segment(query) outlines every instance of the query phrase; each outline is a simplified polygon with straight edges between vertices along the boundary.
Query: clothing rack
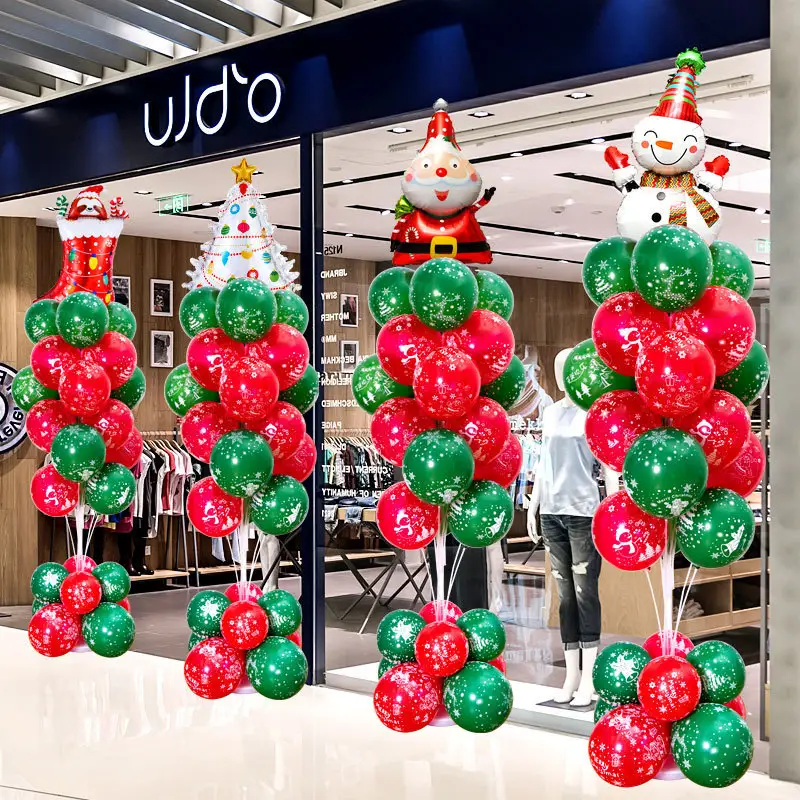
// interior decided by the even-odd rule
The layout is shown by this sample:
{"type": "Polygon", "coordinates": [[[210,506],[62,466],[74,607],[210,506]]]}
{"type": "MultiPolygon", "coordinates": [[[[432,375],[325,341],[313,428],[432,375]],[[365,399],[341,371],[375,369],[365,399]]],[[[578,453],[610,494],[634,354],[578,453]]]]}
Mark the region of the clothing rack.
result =
{"type": "Polygon", "coordinates": [[[162,438],[166,436],[172,436],[177,437],[179,433],[177,427],[171,430],[162,430],[140,431],[140,433],[143,439],[162,438]]]}

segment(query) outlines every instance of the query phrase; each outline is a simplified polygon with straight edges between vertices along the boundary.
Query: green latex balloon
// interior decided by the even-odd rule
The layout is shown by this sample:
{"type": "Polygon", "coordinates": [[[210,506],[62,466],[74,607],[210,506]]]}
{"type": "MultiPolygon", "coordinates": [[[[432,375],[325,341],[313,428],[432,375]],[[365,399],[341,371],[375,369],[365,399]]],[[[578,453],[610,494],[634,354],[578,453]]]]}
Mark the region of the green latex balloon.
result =
{"type": "Polygon", "coordinates": [[[413,439],[407,450],[403,460],[403,475],[411,491],[421,500],[436,505],[448,505],[470,486],[474,473],[474,458],[465,440],[457,434],[445,429],[433,429],[420,434],[413,439]]]}
{"type": "Polygon", "coordinates": [[[210,465],[212,475],[217,483],[223,490],[237,497],[251,497],[271,479],[274,463],[274,459],[268,444],[261,435],[252,431],[241,429],[222,435],[212,450],[210,465]]]}
{"type": "Polygon", "coordinates": [[[263,337],[275,322],[277,311],[276,302],[272,291],[264,282],[250,278],[239,278],[229,281],[219,294],[216,312],[220,326],[227,335],[239,342],[253,342],[263,337]]]}
{"type": "Polygon", "coordinates": [[[453,258],[433,258],[419,266],[414,272],[410,285],[410,301],[414,312],[422,322],[432,328],[442,331],[455,328],[463,324],[477,307],[478,297],[478,283],[467,266],[453,258]]]}
{"type": "Polygon", "coordinates": [[[44,299],[33,303],[25,313],[24,324],[26,333],[31,342],[36,343],[44,337],[58,334],[58,329],[56,323],[56,317],[58,302],[54,300],[44,299]]]}
{"type": "Polygon", "coordinates": [[[707,461],[699,443],[689,434],[674,428],[658,428],[644,433],[635,439],[625,458],[622,476],[625,487],[638,507],[651,515],[668,519],[678,517],[697,503],[705,491],[708,474],[707,461]]]}
{"type": "Polygon", "coordinates": [[[219,394],[203,387],[192,377],[186,364],[181,364],[172,370],[166,378],[164,389],[165,399],[170,409],[177,415],[183,417],[195,405],[204,401],[219,402],[219,394]]]}
{"type": "Polygon", "coordinates": [[[100,433],[92,427],[81,423],[76,423],[62,428],[56,435],[51,446],[51,455],[53,464],[60,475],[69,480],[81,483],[87,482],[101,470],[105,462],[106,448],[100,433]]]}
{"type": "Polygon", "coordinates": [[[756,340],[744,360],[732,370],[716,378],[715,388],[727,391],[739,398],[747,407],[757,400],[764,391],[768,382],[770,373],[769,361],[764,347],[756,340]]]}
{"type": "Polygon", "coordinates": [[[250,507],[251,520],[264,533],[279,536],[285,535],[297,529],[305,519],[309,508],[309,500],[305,488],[293,477],[286,475],[276,475],[259,491],[252,496],[250,507]]]}
{"type": "Polygon", "coordinates": [[[511,362],[504,372],[492,382],[482,385],[480,394],[496,401],[508,411],[518,402],[526,384],[525,367],[517,356],[512,356],[511,362]]]}
{"type": "Polygon", "coordinates": [[[745,721],[732,709],[716,704],[702,704],[691,715],[673,725],[671,735],[672,754],[681,772],[694,783],[707,788],[724,788],[738,781],[747,771],[753,758],[754,746],[752,735],[745,721]]]}
{"type": "Polygon", "coordinates": [[[652,659],[644,648],[631,642],[618,642],[603,648],[597,656],[593,670],[593,680],[596,691],[606,700],[621,704],[638,703],[637,685],[639,677],[645,665],[652,659]]]}
{"type": "Polygon", "coordinates": [[[262,644],[247,653],[246,660],[246,673],[253,687],[262,695],[273,700],[284,700],[296,695],[306,682],[308,671],[307,661],[302,651],[293,641],[277,636],[269,636],[262,644]]]}
{"type": "Polygon", "coordinates": [[[588,252],[583,262],[582,277],[586,293],[595,304],[599,305],[610,297],[618,293],[634,291],[634,283],[631,274],[631,264],[635,241],[627,238],[618,236],[608,238],[596,243],[588,252]]]}
{"type": "Polygon", "coordinates": [[[499,541],[507,534],[513,521],[514,507],[509,492],[497,483],[487,480],[477,480],[472,483],[466,491],[451,504],[447,519],[448,531],[464,546],[477,548],[486,547],[499,541]]]}
{"type": "Polygon", "coordinates": [[[296,329],[302,333],[306,331],[309,321],[309,312],[304,301],[297,293],[288,289],[274,291],[274,296],[276,301],[277,311],[276,322],[287,324],[296,329]]]}
{"type": "Polygon", "coordinates": [[[308,412],[316,403],[319,393],[319,375],[313,367],[309,365],[301,378],[292,386],[280,392],[279,399],[289,403],[297,408],[304,414],[308,412]]]}
{"type": "Polygon", "coordinates": [[[33,616],[40,610],[50,604],[48,601],[39,599],[34,597],[31,607],[31,612],[33,616]]]}
{"type": "Polygon", "coordinates": [[[715,241],[709,246],[712,258],[712,276],[709,285],[726,287],[736,292],[746,299],[751,296],[754,286],[755,278],[753,266],[749,258],[741,248],[729,242],[715,241]]]}
{"type": "Polygon", "coordinates": [[[382,678],[384,674],[394,667],[404,663],[411,663],[407,661],[401,661],[386,657],[382,657],[378,667],[378,679],[382,678]]]}
{"type": "Polygon", "coordinates": [[[82,634],[86,643],[93,652],[101,656],[111,658],[121,656],[129,650],[133,642],[135,634],[135,624],[131,615],[122,607],[116,603],[102,601],[96,609],[83,617],[82,634]]]}
{"type": "Polygon", "coordinates": [[[710,250],[697,233],[687,227],[675,225],[663,225],[651,229],[640,239],[634,248],[631,266],[631,273],[636,289],[649,304],[664,311],[673,312],[689,307],[698,300],[709,284],[713,268],[710,250]]]}
{"type": "MultiPolygon", "coordinates": [[[[111,397],[121,401],[130,408],[134,409],[143,398],[146,391],[146,379],[141,368],[136,367],[130,379],[121,386],[112,390],[111,397]]],[[[170,376],[167,376],[168,383],[170,376]]],[[[212,393],[218,398],[216,393],[212,393]]]]}
{"type": "Polygon", "coordinates": [[[130,591],[131,584],[130,577],[127,571],[121,564],[114,562],[103,562],[93,569],[92,573],[100,582],[102,590],[102,600],[117,603],[127,597],[130,591]]]}
{"type": "Polygon", "coordinates": [[[47,562],[38,566],[32,574],[30,583],[31,593],[38,600],[42,601],[46,604],[60,602],[60,591],[61,585],[69,573],[63,565],[56,562],[47,562]]]}
{"type": "Polygon", "coordinates": [[[99,514],[111,515],[120,513],[130,506],[134,499],[136,492],[136,483],[131,470],[120,464],[114,462],[105,464],[99,472],[86,484],[85,493],[86,502],[93,510],[99,514]]]}
{"type": "Polygon", "coordinates": [[[181,326],[186,334],[191,338],[202,331],[207,329],[220,327],[217,318],[217,302],[219,291],[210,287],[199,287],[191,291],[183,297],[179,309],[179,318],[181,326]]]}
{"type": "Polygon", "coordinates": [[[730,645],[722,641],[710,640],[697,645],[685,657],[695,668],[700,676],[703,688],[701,701],[724,704],[730,702],[740,695],[744,688],[746,676],[745,664],[739,653],[730,645]]]}
{"type": "Polygon", "coordinates": [[[29,411],[38,401],[45,399],[58,399],[58,392],[47,388],[36,379],[30,366],[25,366],[13,377],[11,388],[12,397],[16,405],[25,412],[29,411]]]}
{"type": "Polygon", "coordinates": [[[507,321],[511,318],[514,306],[514,297],[510,286],[501,276],[486,270],[478,270],[475,275],[479,290],[477,308],[486,309],[496,313],[507,321]]]}
{"type": "Polygon", "coordinates": [[[411,281],[414,271],[406,267],[392,267],[377,274],[370,285],[368,298],[369,306],[372,316],[379,325],[383,325],[392,318],[400,315],[414,313],[411,305],[410,294],[411,281]]]}
{"type": "Polygon", "coordinates": [[[419,634],[426,624],[422,616],[414,611],[399,609],[388,613],[381,621],[377,630],[377,647],[382,656],[389,658],[398,663],[415,661],[415,643],[419,634]]]}
{"type": "Polygon", "coordinates": [[[210,637],[203,634],[192,632],[190,635],[188,643],[188,650],[190,651],[198,644],[204,641],[210,637]]]}
{"type": "Polygon", "coordinates": [[[505,648],[506,642],[506,635],[504,626],[498,617],[487,609],[476,608],[466,612],[456,620],[456,624],[466,635],[469,645],[469,660],[488,662],[500,656],[505,648]]]}
{"type": "Polygon", "coordinates": [[[572,401],[581,408],[588,411],[594,401],[607,392],[618,390],[635,390],[635,378],[622,375],[609,368],[598,355],[592,339],[587,339],[575,346],[566,358],[564,370],[565,391],[572,401]]]}
{"type": "Polygon", "coordinates": [[[56,321],[59,334],[70,344],[76,347],[82,348],[91,346],[97,343],[108,330],[109,326],[109,315],[106,305],[101,299],[90,293],[79,291],[67,296],[64,300],[59,303],[56,315],[56,321]]]}
{"type": "Polygon", "coordinates": [[[285,590],[277,589],[268,592],[259,597],[257,602],[267,614],[268,620],[268,632],[270,636],[288,636],[298,630],[302,621],[302,611],[299,603],[293,595],[285,590]]]}
{"type": "Polygon", "coordinates": [[[741,558],[751,545],[754,537],[755,525],[753,514],[746,500],[734,491],[723,488],[713,488],[706,491],[698,503],[679,518],[677,529],[677,545],[686,558],[694,565],[701,568],[711,568],[728,566],[741,558]]]}
{"type": "Polygon", "coordinates": [[[604,715],[610,711],[621,706],[622,703],[606,700],[602,696],[598,696],[594,710],[594,723],[597,724],[604,715]]]}
{"type": "Polygon", "coordinates": [[[458,673],[444,680],[443,702],[448,714],[459,727],[474,733],[486,733],[497,729],[504,723],[510,714],[513,703],[513,693],[510,682],[500,671],[490,664],[479,662],[469,662],[458,673]]]}
{"type": "Polygon", "coordinates": [[[204,638],[215,636],[221,636],[221,621],[224,611],[231,605],[231,601],[224,593],[214,590],[204,590],[197,593],[190,601],[187,608],[187,623],[194,634],[200,635],[204,638]]]}
{"type": "Polygon", "coordinates": [[[356,367],[352,376],[351,387],[355,400],[362,409],[370,414],[374,414],[378,407],[387,400],[397,397],[413,397],[413,388],[396,382],[385,372],[381,366],[377,355],[372,354],[361,361],[356,367]]]}
{"type": "Polygon", "coordinates": [[[109,330],[117,332],[132,340],[136,332],[137,326],[135,317],[130,309],[120,303],[114,301],[108,305],[109,321],[109,330]]]}

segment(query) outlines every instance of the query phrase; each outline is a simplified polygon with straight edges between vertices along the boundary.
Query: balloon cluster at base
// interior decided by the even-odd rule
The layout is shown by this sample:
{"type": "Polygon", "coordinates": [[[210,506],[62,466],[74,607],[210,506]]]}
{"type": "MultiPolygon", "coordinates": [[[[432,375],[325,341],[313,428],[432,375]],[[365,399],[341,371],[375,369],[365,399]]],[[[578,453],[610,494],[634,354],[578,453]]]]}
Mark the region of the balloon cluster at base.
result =
{"type": "Polygon", "coordinates": [[[277,700],[287,699],[298,693],[306,681],[308,666],[300,645],[301,610],[298,601],[288,592],[278,589],[263,593],[257,585],[250,583],[243,586],[238,583],[230,586],[224,593],[213,590],[202,590],[193,597],[187,609],[187,621],[190,629],[189,652],[184,664],[184,678],[193,693],[205,699],[219,699],[237,691],[248,692],[253,690],[270,699],[277,700]]]}

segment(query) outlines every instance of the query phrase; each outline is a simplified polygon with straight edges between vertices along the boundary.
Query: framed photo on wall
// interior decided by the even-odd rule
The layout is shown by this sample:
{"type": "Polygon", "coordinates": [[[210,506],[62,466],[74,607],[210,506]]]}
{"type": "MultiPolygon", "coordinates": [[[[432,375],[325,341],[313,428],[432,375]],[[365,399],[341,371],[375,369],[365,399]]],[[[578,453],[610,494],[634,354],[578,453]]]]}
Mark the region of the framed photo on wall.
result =
{"type": "Polygon", "coordinates": [[[150,279],[150,312],[151,316],[173,317],[173,280],[150,279]]]}
{"type": "Polygon", "coordinates": [[[150,340],[151,367],[158,368],[173,368],[173,356],[174,332],[170,331],[166,331],[152,330],[150,340]]]}
{"type": "Polygon", "coordinates": [[[353,373],[358,362],[359,358],[359,341],[349,341],[341,340],[340,345],[341,371],[345,373],[353,373]]]}
{"type": "Polygon", "coordinates": [[[131,308],[130,295],[130,276],[112,276],[112,286],[115,298],[115,301],[128,308],[131,308]]]}
{"type": "Polygon", "coordinates": [[[358,295],[350,294],[340,294],[340,304],[341,318],[340,322],[342,327],[358,327],[359,324],[358,295]]]}

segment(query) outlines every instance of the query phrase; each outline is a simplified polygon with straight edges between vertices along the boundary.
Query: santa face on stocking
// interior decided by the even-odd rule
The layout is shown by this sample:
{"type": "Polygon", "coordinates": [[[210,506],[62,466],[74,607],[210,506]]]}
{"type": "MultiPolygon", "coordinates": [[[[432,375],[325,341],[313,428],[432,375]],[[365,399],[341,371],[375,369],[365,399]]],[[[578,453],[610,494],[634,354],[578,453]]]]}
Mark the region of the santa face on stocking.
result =
{"type": "Polygon", "coordinates": [[[481,177],[466,157],[458,153],[440,150],[431,152],[421,153],[415,158],[403,177],[403,194],[412,205],[435,216],[449,216],[476,203],[483,187],[481,177]]]}
{"type": "Polygon", "coordinates": [[[635,159],[641,167],[661,175],[676,175],[691,171],[699,165],[705,153],[706,143],[704,132],[700,124],[693,122],[665,117],[651,116],[640,121],[634,129],[632,137],[632,147],[635,159]]]}

